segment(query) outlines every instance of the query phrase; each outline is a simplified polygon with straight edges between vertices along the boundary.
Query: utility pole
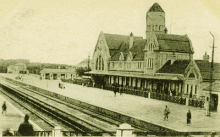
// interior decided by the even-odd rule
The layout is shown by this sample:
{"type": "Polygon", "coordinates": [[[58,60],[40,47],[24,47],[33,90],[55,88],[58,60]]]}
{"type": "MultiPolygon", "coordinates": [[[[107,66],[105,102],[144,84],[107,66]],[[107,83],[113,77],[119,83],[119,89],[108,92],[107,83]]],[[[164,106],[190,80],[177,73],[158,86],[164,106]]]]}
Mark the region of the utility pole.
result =
{"type": "Polygon", "coordinates": [[[88,61],[88,72],[89,70],[90,58],[90,54],[89,52],[88,61]]]}
{"type": "Polygon", "coordinates": [[[214,58],[214,48],[217,48],[214,46],[215,40],[215,39],[214,35],[210,32],[210,33],[213,37],[213,46],[211,47],[212,49],[212,57],[211,64],[210,79],[210,83],[209,98],[209,109],[207,115],[207,116],[211,116],[211,95],[213,87],[213,74],[214,66],[213,68],[214,58]]]}

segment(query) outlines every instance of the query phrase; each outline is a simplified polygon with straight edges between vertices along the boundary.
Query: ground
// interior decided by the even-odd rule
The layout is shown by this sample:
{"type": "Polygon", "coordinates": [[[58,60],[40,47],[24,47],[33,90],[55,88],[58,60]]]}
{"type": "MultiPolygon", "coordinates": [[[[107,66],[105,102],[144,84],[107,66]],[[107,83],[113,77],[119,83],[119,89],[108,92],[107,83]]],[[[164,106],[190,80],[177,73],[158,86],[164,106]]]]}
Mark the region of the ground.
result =
{"type": "MultiPolygon", "coordinates": [[[[158,100],[152,99],[131,95],[124,94],[120,95],[119,93],[115,98],[113,91],[106,90],[88,87],[84,87],[80,85],[71,84],[65,83],[65,89],[58,88],[59,80],[41,80],[37,77],[32,75],[23,75],[23,82],[37,86],[60,94],[79,100],[98,106],[127,115],[149,122],[169,128],[177,131],[188,132],[186,131],[195,132],[209,132],[211,131],[220,132],[220,113],[216,112],[212,112],[210,117],[205,115],[205,109],[182,105],[174,103],[158,100]],[[171,112],[169,116],[169,120],[164,122],[164,110],[166,105],[168,106],[171,112]],[[186,115],[189,109],[192,114],[192,123],[189,125],[186,124],[186,115]]],[[[2,74],[0,75],[10,77],[15,80],[15,75],[11,74],[2,74]]]]}

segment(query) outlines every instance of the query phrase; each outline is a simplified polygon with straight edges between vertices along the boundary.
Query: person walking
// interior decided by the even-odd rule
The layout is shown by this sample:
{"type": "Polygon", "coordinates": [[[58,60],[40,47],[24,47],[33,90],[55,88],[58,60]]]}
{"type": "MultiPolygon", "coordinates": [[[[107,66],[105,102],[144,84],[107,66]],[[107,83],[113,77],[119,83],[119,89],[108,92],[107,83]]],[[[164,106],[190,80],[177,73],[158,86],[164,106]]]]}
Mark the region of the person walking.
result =
{"type": "Polygon", "coordinates": [[[2,106],[2,114],[5,113],[6,114],[7,109],[6,102],[5,100],[2,106]]]}
{"type": "Polygon", "coordinates": [[[188,110],[187,117],[187,124],[190,124],[191,122],[191,114],[190,110],[188,110]]]}
{"type": "Polygon", "coordinates": [[[29,116],[27,113],[24,118],[24,122],[20,124],[18,131],[19,135],[22,136],[34,136],[34,132],[33,127],[29,122],[29,116]]]}
{"type": "Polygon", "coordinates": [[[168,122],[168,116],[170,112],[169,107],[168,109],[167,105],[164,111],[164,120],[167,120],[168,122]]]}

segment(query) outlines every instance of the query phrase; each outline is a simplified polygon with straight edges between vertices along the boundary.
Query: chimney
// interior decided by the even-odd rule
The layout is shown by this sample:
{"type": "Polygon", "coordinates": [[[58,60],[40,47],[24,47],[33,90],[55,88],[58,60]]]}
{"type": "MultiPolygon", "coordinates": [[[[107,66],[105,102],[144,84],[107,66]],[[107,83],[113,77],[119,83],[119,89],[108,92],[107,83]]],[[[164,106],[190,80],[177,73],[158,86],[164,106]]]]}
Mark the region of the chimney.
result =
{"type": "Polygon", "coordinates": [[[164,31],[166,35],[167,34],[167,30],[168,31],[166,27],[165,27],[164,31]]]}
{"type": "Polygon", "coordinates": [[[204,61],[208,61],[209,63],[209,57],[210,59],[209,54],[208,56],[206,51],[204,56],[203,54],[203,59],[204,61]]]}
{"type": "Polygon", "coordinates": [[[131,48],[133,46],[134,36],[133,38],[133,33],[131,31],[130,36],[129,48],[131,48]]]}

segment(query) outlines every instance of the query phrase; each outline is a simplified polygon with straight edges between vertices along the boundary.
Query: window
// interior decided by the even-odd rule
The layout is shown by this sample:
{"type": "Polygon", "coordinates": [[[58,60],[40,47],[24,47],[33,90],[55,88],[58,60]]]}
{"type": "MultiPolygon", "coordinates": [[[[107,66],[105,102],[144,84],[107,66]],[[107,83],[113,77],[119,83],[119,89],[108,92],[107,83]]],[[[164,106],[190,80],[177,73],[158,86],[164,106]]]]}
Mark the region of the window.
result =
{"type": "Polygon", "coordinates": [[[157,30],[158,26],[157,24],[155,27],[155,31],[159,30],[158,29],[157,30]]]}
{"type": "Polygon", "coordinates": [[[104,70],[104,61],[102,57],[102,70],[104,70]]]}
{"type": "Polygon", "coordinates": [[[141,69],[141,66],[142,62],[138,62],[138,69],[141,69]]]}
{"type": "Polygon", "coordinates": [[[189,85],[187,83],[187,92],[188,94],[188,89],[189,85]]]}
{"type": "Polygon", "coordinates": [[[148,58],[147,61],[147,68],[153,68],[153,58],[148,58]]]}
{"type": "Polygon", "coordinates": [[[154,45],[153,44],[149,44],[149,51],[153,51],[154,47],[154,45]]]}
{"type": "Polygon", "coordinates": [[[195,94],[197,94],[197,85],[195,85],[195,94]]]}
{"type": "Polygon", "coordinates": [[[98,59],[97,57],[96,66],[96,70],[98,70],[98,59]]]}
{"type": "Polygon", "coordinates": [[[99,70],[101,70],[101,60],[102,62],[101,57],[100,55],[98,59],[99,59],[99,70]]]}
{"type": "Polygon", "coordinates": [[[102,57],[100,56],[99,55],[96,61],[96,70],[104,70],[104,61],[102,57]]]}
{"type": "Polygon", "coordinates": [[[112,68],[114,68],[114,62],[112,62],[112,68]]]}

